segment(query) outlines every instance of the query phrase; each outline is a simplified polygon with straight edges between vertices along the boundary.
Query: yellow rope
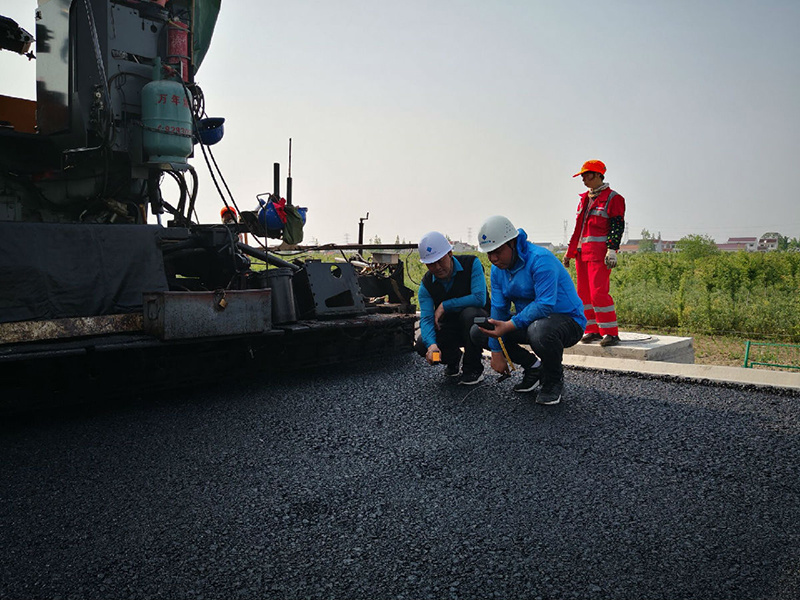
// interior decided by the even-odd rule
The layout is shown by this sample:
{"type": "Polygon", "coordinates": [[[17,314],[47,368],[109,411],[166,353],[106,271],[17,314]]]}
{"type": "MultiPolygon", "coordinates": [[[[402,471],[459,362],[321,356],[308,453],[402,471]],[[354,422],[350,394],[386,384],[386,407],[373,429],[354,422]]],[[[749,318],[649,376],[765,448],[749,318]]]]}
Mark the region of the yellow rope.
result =
{"type": "Polygon", "coordinates": [[[502,351],[511,371],[515,371],[516,369],[509,356],[503,341],[501,337],[497,338],[500,344],[502,351]]]}

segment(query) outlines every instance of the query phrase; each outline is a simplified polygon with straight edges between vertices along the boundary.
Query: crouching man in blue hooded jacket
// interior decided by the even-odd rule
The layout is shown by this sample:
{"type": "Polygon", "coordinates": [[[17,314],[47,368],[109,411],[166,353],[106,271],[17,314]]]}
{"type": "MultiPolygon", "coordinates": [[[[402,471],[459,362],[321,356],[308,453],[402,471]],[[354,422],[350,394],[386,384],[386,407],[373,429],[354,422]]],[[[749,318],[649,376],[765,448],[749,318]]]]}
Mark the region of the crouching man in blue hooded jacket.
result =
{"type": "Polygon", "coordinates": [[[510,359],[524,368],[523,380],[513,388],[518,392],[530,392],[541,382],[536,402],[547,405],[560,403],[563,392],[563,350],[574,345],[581,339],[586,323],[583,306],[569,273],[553,253],[528,241],[524,230],[515,228],[508,218],[500,215],[489,217],[479,231],[479,248],[487,253],[491,263],[491,330],[475,325],[470,332],[473,342],[492,351],[491,368],[500,373],[507,373],[509,367],[499,340],[502,340],[510,359]],[[529,345],[535,354],[521,347],[520,343],[529,345]],[[516,314],[510,315],[513,302],[516,314]]]}

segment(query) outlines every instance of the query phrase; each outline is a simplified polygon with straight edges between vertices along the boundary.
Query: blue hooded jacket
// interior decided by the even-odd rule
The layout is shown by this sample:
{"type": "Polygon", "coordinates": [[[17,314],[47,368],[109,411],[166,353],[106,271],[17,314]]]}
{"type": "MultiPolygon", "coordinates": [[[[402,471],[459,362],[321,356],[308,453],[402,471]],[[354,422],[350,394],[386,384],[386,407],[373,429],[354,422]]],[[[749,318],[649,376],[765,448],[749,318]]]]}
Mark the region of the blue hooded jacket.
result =
{"type": "MultiPolygon", "coordinates": [[[[534,321],[548,316],[553,313],[570,315],[583,330],[587,323],[583,310],[583,303],[567,270],[553,253],[528,241],[526,232],[522,229],[518,229],[517,246],[518,261],[509,269],[505,270],[491,266],[491,317],[496,320],[503,321],[509,320],[512,301],[517,312],[511,319],[518,329],[525,329],[534,321]]],[[[494,338],[489,338],[490,351],[501,352],[499,342],[494,338]]]]}

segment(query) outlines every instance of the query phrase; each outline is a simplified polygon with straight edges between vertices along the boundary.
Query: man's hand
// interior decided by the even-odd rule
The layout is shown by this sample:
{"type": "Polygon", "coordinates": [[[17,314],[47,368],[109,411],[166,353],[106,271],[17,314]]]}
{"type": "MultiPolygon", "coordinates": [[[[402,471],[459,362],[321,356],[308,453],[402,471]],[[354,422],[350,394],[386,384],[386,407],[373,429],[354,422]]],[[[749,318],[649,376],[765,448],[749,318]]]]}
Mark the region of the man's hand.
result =
{"type": "Polygon", "coordinates": [[[605,264],[607,268],[612,269],[617,265],[617,253],[615,250],[608,248],[605,258],[605,264]]]}
{"type": "Polygon", "coordinates": [[[434,314],[434,319],[435,329],[440,331],[440,320],[443,316],[445,312],[443,305],[443,302],[436,307],[434,314]]]}
{"type": "Polygon", "coordinates": [[[428,347],[427,352],[425,358],[427,362],[431,365],[436,364],[441,361],[440,349],[437,344],[433,344],[428,347]],[[433,352],[439,353],[439,360],[433,361],[433,352]]]}
{"type": "Polygon", "coordinates": [[[507,374],[509,370],[508,364],[502,352],[491,352],[491,368],[495,371],[502,374],[507,374]]]}
{"type": "Polygon", "coordinates": [[[500,321],[489,318],[487,321],[495,326],[493,330],[485,329],[479,326],[479,329],[490,337],[497,338],[502,337],[517,329],[512,320],[506,321],[500,321]]]}
{"type": "Polygon", "coordinates": [[[562,262],[565,267],[568,268],[569,268],[571,259],[568,257],[566,253],[562,259],[562,262]]]}

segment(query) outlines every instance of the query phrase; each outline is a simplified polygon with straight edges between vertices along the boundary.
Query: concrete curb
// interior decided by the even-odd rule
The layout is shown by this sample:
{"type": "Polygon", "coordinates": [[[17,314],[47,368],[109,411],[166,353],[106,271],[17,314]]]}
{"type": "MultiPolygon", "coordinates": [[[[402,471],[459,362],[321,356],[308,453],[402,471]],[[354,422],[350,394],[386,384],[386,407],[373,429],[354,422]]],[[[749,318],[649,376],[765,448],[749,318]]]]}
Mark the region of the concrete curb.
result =
{"type": "Polygon", "coordinates": [[[564,354],[563,365],[568,366],[622,372],[650,374],[727,383],[734,383],[790,389],[800,391],[800,373],[722,366],[674,363],[603,357],[564,354]]]}

